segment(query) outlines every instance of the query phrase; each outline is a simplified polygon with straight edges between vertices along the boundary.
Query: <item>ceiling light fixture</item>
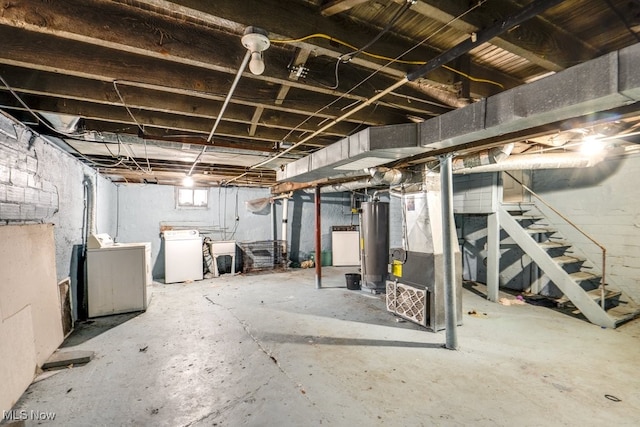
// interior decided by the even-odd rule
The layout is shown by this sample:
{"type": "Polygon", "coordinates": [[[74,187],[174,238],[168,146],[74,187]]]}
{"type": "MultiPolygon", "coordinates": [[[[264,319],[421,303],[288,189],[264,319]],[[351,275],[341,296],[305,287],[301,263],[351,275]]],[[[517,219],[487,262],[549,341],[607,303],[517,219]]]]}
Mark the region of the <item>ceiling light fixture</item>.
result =
{"type": "Polygon", "coordinates": [[[600,135],[596,135],[592,134],[593,135],[588,135],[583,138],[583,141],[580,147],[580,152],[584,155],[592,157],[597,155],[601,153],[604,149],[604,142],[599,139],[600,135]]]}
{"type": "Polygon", "coordinates": [[[212,143],[214,135],[240,79],[248,63],[251,72],[255,75],[260,75],[265,70],[262,52],[270,46],[270,42],[267,36],[267,32],[260,28],[251,26],[246,28],[241,41],[244,47],[248,49],[239,68],[229,91],[224,101],[221,109],[217,117],[206,141],[207,142],[196,157],[184,180],[188,178],[192,181],[191,176],[195,167],[206,150],[209,143],[212,143]]]}
{"type": "Polygon", "coordinates": [[[264,30],[257,27],[250,26],[247,27],[241,40],[244,47],[248,49],[251,54],[251,59],[249,63],[249,68],[252,74],[257,75],[261,75],[264,71],[265,67],[263,55],[263,52],[270,47],[270,41],[268,37],[268,33],[264,30]]]}
{"type": "Polygon", "coordinates": [[[193,187],[194,183],[194,182],[193,178],[189,175],[187,175],[183,178],[182,185],[185,187],[193,187]]]}

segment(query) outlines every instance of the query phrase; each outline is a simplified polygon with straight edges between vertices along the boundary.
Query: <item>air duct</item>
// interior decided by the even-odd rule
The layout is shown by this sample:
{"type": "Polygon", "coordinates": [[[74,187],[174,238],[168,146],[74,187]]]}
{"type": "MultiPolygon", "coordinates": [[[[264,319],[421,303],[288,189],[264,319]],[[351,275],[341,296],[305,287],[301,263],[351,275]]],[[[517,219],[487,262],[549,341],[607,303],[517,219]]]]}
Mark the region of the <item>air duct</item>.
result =
{"type": "Polygon", "coordinates": [[[488,165],[497,164],[501,162],[510,156],[515,144],[511,143],[500,147],[496,147],[453,159],[452,166],[454,171],[457,169],[471,168],[488,165]]]}
{"type": "Polygon", "coordinates": [[[471,103],[471,100],[464,98],[460,98],[455,94],[435,87],[427,83],[421,79],[416,80],[418,81],[409,82],[408,85],[421,92],[443,103],[452,107],[459,108],[465,107],[471,103]]]}
{"type": "Polygon", "coordinates": [[[413,173],[406,169],[397,169],[384,167],[368,168],[367,171],[372,177],[372,184],[377,185],[396,185],[407,182],[413,179],[413,173]]]}
{"type": "Polygon", "coordinates": [[[514,170],[546,169],[573,168],[578,168],[591,167],[599,163],[604,159],[604,155],[597,157],[580,155],[579,153],[552,153],[548,154],[542,154],[522,155],[512,156],[498,163],[482,165],[474,167],[467,167],[459,169],[453,171],[454,174],[464,174],[505,171],[514,170]]]}
{"type": "Polygon", "coordinates": [[[83,184],[85,188],[85,201],[87,208],[87,239],[89,234],[96,234],[97,230],[96,225],[96,196],[94,184],[92,178],[88,175],[84,175],[83,184]]]}

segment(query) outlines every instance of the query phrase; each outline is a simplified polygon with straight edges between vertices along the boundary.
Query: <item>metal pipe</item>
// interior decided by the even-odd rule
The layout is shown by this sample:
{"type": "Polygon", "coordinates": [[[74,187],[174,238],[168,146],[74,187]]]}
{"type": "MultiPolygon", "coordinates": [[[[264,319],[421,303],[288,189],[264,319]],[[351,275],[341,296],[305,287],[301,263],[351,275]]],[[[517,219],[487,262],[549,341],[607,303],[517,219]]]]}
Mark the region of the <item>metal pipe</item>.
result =
{"type": "MultiPolygon", "coordinates": [[[[370,178],[363,179],[337,184],[326,185],[321,188],[321,193],[330,193],[352,191],[372,186],[373,185],[370,178]]],[[[310,194],[315,194],[315,188],[307,188],[301,191],[310,194]]]]}
{"type": "Polygon", "coordinates": [[[390,192],[390,188],[385,188],[387,189],[381,189],[374,191],[373,195],[372,195],[371,199],[375,201],[375,200],[379,200],[379,194],[384,193],[388,193],[390,192]]]}
{"type": "Polygon", "coordinates": [[[275,242],[277,238],[277,229],[276,222],[277,224],[276,217],[276,203],[272,200],[270,201],[271,207],[270,211],[271,213],[271,224],[272,238],[271,240],[275,242]]]}
{"type": "Polygon", "coordinates": [[[454,170],[453,174],[465,174],[489,172],[497,172],[513,170],[548,169],[571,168],[580,168],[591,167],[601,162],[605,156],[595,157],[584,156],[578,153],[556,153],[554,154],[533,154],[513,155],[499,162],[472,167],[466,167],[454,170]]]}
{"type": "Polygon", "coordinates": [[[288,229],[288,203],[289,199],[285,197],[282,201],[282,229],[281,234],[283,257],[286,261],[287,257],[288,229]]]}
{"type": "Polygon", "coordinates": [[[321,284],[322,269],[321,268],[321,207],[320,203],[321,193],[321,189],[318,185],[315,190],[315,223],[316,227],[315,234],[315,250],[316,254],[315,265],[315,277],[316,289],[321,289],[322,285],[321,284]]]}
{"type": "Polygon", "coordinates": [[[454,171],[460,169],[472,168],[482,166],[501,163],[510,156],[515,144],[514,142],[500,147],[496,147],[470,154],[465,156],[457,157],[453,159],[452,168],[454,171]]]}
{"type": "MultiPolygon", "coordinates": [[[[217,117],[206,141],[208,143],[210,143],[217,128],[229,103],[239,81],[241,76],[245,69],[251,58],[251,52],[247,51],[240,66],[230,89],[225,99],[221,109],[217,117]]],[[[206,150],[207,146],[208,145],[204,145],[202,149],[196,158],[187,175],[190,177],[196,165],[206,150]]]]}
{"type": "MultiPolygon", "coordinates": [[[[539,0],[530,3],[513,16],[508,17],[494,26],[477,33],[476,37],[467,39],[449,50],[432,59],[402,79],[393,84],[339,117],[335,119],[278,154],[254,165],[248,169],[254,169],[265,165],[307,142],[349,117],[406,84],[419,78],[468,52],[474,48],[508,31],[525,21],[535,16],[564,0],[539,0]]],[[[224,182],[228,184],[245,176],[247,172],[224,182]]]]}
{"type": "Polygon", "coordinates": [[[445,312],[446,336],[446,348],[453,350],[458,349],[457,336],[456,302],[455,285],[456,280],[455,273],[455,258],[453,242],[453,236],[455,232],[455,227],[453,219],[453,190],[452,167],[452,152],[439,157],[441,164],[440,170],[441,184],[441,194],[443,249],[443,256],[444,268],[443,272],[444,288],[445,312]]]}
{"type": "Polygon", "coordinates": [[[87,234],[94,234],[97,232],[96,217],[96,205],[97,201],[96,194],[96,190],[92,178],[88,175],[84,175],[83,183],[86,189],[87,202],[87,217],[88,221],[87,226],[87,234]]]}
{"type": "Polygon", "coordinates": [[[374,184],[383,184],[396,185],[410,181],[413,177],[413,173],[409,170],[405,169],[401,169],[382,167],[373,167],[375,168],[370,168],[366,171],[371,175],[373,185],[374,184]]]}

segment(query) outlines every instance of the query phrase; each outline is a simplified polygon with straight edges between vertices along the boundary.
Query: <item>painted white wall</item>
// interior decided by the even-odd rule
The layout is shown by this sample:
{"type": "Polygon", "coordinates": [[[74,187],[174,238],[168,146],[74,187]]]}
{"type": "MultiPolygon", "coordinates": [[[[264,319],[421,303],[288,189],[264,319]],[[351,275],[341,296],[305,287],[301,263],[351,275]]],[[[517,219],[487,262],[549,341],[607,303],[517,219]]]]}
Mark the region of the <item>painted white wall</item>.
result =
{"type": "MultiPolygon", "coordinates": [[[[268,240],[272,238],[273,219],[270,214],[270,207],[259,213],[252,213],[245,206],[246,201],[271,197],[269,189],[258,189],[231,187],[225,188],[209,187],[209,206],[205,208],[176,208],[176,187],[161,185],[148,185],[129,184],[117,186],[117,230],[114,235],[119,242],[152,242],[152,267],[154,279],[164,278],[164,255],[160,230],[161,224],[196,228],[203,231],[214,240],[234,240],[241,242],[268,240]]],[[[288,236],[290,250],[289,256],[292,261],[297,262],[307,259],[310,252],[315,251],[315,218],[314,195],[303,192],[296,192],[289,203],[288,236]]],[[[331,226],[336,225],[358,224],[357,215],[350,214],[349,195],[344,193],[323,193],[321,197],[322,232],[322,251],[331,250],[331,226]]],[[[281,238],[282,204],[276,200],[276,239],[281,238]]]]}

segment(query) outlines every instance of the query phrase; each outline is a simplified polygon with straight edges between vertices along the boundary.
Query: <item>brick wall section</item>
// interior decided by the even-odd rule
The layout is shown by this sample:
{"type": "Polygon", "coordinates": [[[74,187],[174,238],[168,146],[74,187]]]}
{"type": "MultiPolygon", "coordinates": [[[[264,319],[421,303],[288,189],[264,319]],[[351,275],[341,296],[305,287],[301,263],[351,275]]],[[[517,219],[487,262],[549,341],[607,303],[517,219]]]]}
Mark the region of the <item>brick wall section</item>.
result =
{"type": "Polygon", "coordinates": [[[89,175],[97,190],[98,232],[115,235],[115,207],[116,187],[109,181],[98,176],[95,170],[83,164],[51,142],[30,131],[23,125],[0,113],[0,225],[34,223],[53,223],[56,248],[56,264],[58,281],[73,274],[74,248],[83,244],[84,204],[84,177],[89,175]]]}
{"type": "Polygon", "coordinates": [[[47,222],[59,210],[59,194],[56,185],[42,176],[39,169],[39,154],[42,155],[44,150],[43,141],[28,130],[16,126],[15,139],[4,135],[0,140],[0,220],[6,223],[17,221],[22,222],[47,222]]]}

